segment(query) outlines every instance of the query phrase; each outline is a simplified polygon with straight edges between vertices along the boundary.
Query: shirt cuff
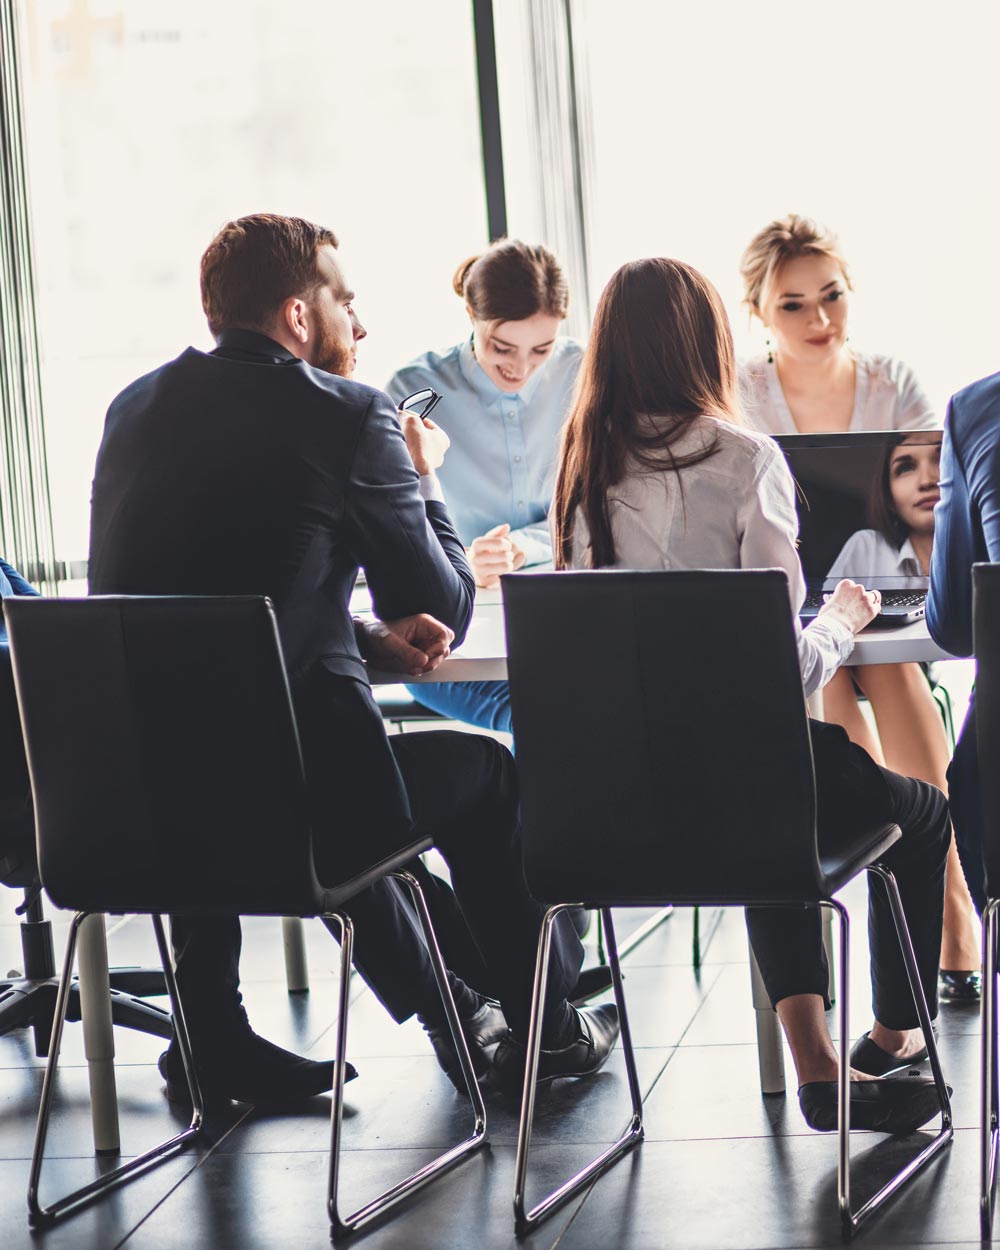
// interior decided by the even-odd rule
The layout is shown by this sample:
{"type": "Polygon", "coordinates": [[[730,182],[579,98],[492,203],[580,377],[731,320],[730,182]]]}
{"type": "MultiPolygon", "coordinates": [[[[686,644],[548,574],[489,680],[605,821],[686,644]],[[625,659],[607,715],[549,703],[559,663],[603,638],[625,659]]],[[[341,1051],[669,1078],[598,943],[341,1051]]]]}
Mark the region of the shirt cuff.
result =
{"type": "Polygon", "coordinates": [[[436,502],[445,503],[444,495],[439,480],[434,472],[419,477],[419,488],[422,499],[426,502],[436,502]]]}
{"type": "Polygon", "coordinates": [[[838,650],[841,661],[846,661],[854,651],[856,637],[853,631],[841,621],[833,617],[824,615],[815,618],[809,627],[813,630],[822,629],[827,633],[838,650]]]}

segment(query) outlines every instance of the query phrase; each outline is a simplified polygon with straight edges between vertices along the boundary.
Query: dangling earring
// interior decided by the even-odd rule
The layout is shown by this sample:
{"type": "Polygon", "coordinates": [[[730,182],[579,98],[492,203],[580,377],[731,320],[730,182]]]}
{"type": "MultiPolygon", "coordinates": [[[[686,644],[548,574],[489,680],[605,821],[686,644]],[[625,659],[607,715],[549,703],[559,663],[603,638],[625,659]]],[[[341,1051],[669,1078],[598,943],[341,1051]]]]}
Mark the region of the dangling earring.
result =
{"type": "Polygon", "coordinates": [[[770,340],[768,337],[766,340],[767,354],[767,361],[770,365],[774,363],[774,358],[770,340]]]}

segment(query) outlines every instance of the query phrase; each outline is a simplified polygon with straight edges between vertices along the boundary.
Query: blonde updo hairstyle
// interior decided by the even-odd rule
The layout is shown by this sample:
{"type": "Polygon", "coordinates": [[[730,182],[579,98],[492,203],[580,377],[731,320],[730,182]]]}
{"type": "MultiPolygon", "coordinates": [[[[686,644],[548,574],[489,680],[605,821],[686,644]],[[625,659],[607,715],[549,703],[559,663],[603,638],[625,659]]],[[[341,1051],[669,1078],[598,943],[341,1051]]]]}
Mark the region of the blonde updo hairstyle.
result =
{"type": "Polygon", "coordinates": [[[528,245],[518,240],[502,239],[492,244],[485,252],[470,257],[457,267],[453,280],[453,289],[465,302],[473,319],[492,328],[503,322],[524,320],[540,313],[563,319],[567,316],[569,301],[568,287],[563,270],[554,254],[542,245],[528,245]]]}
{"type": "Polygon", "coordinates": [[[763,319],[762,309],[782,267],[788,262],[804,256],[823,256],[835,261],[840,268],[847,288],[853,290],[845,260],[839,249],[839,241],[833,232],[809,218],[793,213],[771,222],[755,235],[741,257],[740,270],[744,288],[744,303],[751,313],[763,319]]]}

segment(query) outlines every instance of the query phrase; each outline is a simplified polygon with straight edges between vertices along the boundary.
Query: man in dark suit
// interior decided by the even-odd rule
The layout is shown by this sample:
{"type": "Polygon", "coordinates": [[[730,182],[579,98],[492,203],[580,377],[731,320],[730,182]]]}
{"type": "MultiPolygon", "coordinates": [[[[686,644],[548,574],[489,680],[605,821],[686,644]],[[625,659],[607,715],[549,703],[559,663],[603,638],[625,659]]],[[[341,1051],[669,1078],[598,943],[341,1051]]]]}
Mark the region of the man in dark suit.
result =
{"type": "MultiPolygon", "coordinates": [[[[207,354],[193,348],[128,387],[110,407],[93,484],[90,583],[92,593],[269,595],[275,606],[303,747],[320,879],[338,880],[406,840],[412,828],[430,834],[448,861],[459,902],[504,1013],[454,978],[453,986],[478,1073],[489,1070],[488,1046],[501,1040],[492,1064],[498,1084],[514,1091],[519,1080],[541,906],[527,894],[520,866],[516,773],[509,752],[485,737],[441,732],[388,739],[368,684],[365,660],[409,676],[431,672],[468,627],[475,585],[434,476],[448,440],[431,422],[399,415],[384,393],[351,381],[362,329],[332,232],[298,219],[258,214],[225,225],[201,259],[202,300],[217,347],[207,354]],[[348,605],[359,566],[365,569],[377,621],[353,621],[348,605]]],[[[312,1064],[271,1047],[249,1030],[238,992],[239,923],[175,918],[172,929],[178,970],[206,1086],[222,1095],[250,1099],[316,1092],[333,1082],[329,1064],[312,1064]]],[[[398,1021],[417,1011],[445,1069],[454,1078],[453,1055],[426,953],[396,886],[384,882],[352,901],[357,966],[398,1021]]],[[[613,1006],[578,1012],[565,1001],[582,961],[580,943],[569,926],[561,931],[545,1018],[543,1074],[549,1077],[596,1072],[614,1044],[619,1022],[613,1006]]],[[[181,1073],[172,1049],[160,1063],[170,1089],[181,1073]]]]}
{"type": "MultiPolygon", "coordinates": [[[[972,655],[972,565],[977,562],[1000,562],[1000,372],[975,382],[952,397],[945,424],[941,459],[940,500],[935,509],[935,532],[926,616],[930,635],[944,649],[957,656],[972,655]]],[[[960,858],[972,898],[980,914],[987,903],[982,848],[982,821],[973,696],[948,774],[950,807],[960,858]]]]}

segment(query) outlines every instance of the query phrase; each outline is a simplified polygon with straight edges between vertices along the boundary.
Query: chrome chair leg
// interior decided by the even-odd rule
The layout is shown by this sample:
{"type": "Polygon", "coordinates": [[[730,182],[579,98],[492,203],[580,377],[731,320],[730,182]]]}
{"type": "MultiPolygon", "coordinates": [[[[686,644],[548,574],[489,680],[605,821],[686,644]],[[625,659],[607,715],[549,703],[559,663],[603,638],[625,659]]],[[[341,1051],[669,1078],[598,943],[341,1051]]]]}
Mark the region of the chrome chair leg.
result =
{"type": "Polygon", "coordinates": [[[610,907],[600,911],[621,1026],[621,1044],[624,1057],[632,1107],[632,1114],[626,1131],[598,1156],[530,1210],[525,1210],[525,1190],[535,1103],[536,1085],[541,1045],[541,1019],[547,984],[553,924],[558,915],[572,905],[560,904],[547,910],[540,933],[527,1046],[526,1067],[515,1168],[514,1209],[517,1233],[521,1234],[538,1224],[641,1141],[644,1133],[642,1121],[642,1100],[625,1002],[619,956],[610,907]]]}
{"type": "Polygon", "coordinates": [[[982,955],[983,977],[981,1000],[981,1055],[980,1088],[981,1107],[980,1126],[980,1213],[981,1235],[984,1240],[991,1239],[997,1179],[997,1167],[1000,1132],[998,1127],[997,998],[997,936],[999,899],[990,899],[982,916],[982,955]]]}
{"type": "Polygon", "coordinates": [[[173,1013],[175,1032],[192,1101],[192,1118],[188,1128],[132,1159],[127,1163],[47,1206],[40,1204],[38,1194],[54,1091],[55,1076],[72,979],[74,962],[81,923],[92,913],[80,912],[75,915],[70,925],[63,971],[55,1008],[49,1052],[44,1077],[28,1185],[29,1223],[34,1227],[46,1226],[88,1204],[106,1192],[145,1170],[154,1163],[179,1151],[202,1133],[204,1107],[191,1052],[190,1043],[161,917],[154,915],[152,919],[173,1013]]]}
{"type": "Polygon", "coordinates": [[[836,911],[840,919],[841,942],[840,997],[838,1008],[841,1047],[838,1090],[838,1200],[845,1233],[851,1235],[898,1190],[953,1140],[953,1131],[950,1098],[944,1078],[932,1025],[895,877],[883,863],[873,863],[867,870],[869,874],[880,879],[886,891],[920,1026],[923,1031],[941,1110],[942,1122],[940,1130],[922,1151],[897,1172],[857,1211],[852,1210],[850,1200],[849,1138],[850,1126],[849,1081],[849,924],[846,909],[834,899],[820,904],[836,911]]]}
{"type": "Polygon", "coordinates": [[[341,1146],[350,975],[354,928],[346,915],[334,913],[329,917],[337,921],[341,930],[340,992],[335,1057],[335,1079],[331,1126],[331,1149],[327,1206],[331,1226],[330,1235],[333,1243],[380,1218],[407,1196],[416,1192],[487,1143],[486,1110],[447,978],[447,972],[433,929],[424,894],[416,878],[406,872],[391,874],[409,891],[419,918],[432,963],[435,977],[474,1113],[474,1127],[468,1137],[351,1214],[341,1217],[338,1205],[339,1166],[341,1146]]]}

